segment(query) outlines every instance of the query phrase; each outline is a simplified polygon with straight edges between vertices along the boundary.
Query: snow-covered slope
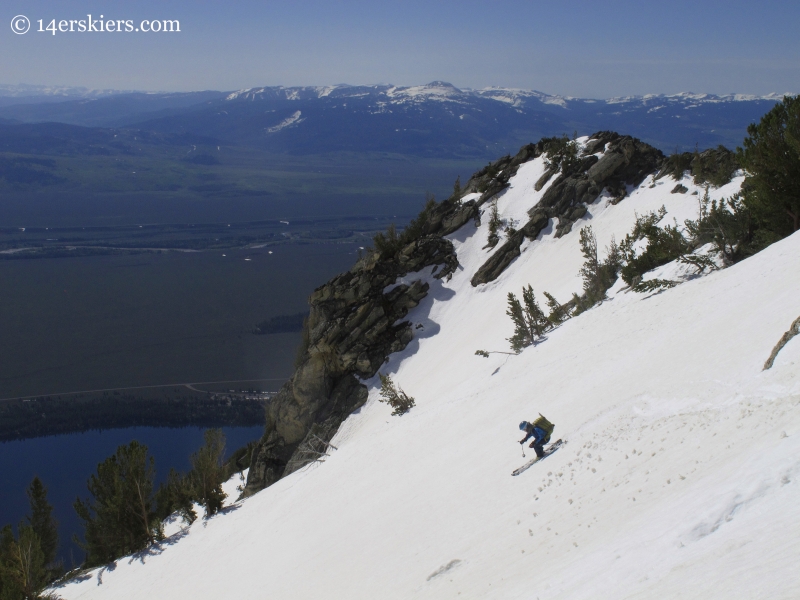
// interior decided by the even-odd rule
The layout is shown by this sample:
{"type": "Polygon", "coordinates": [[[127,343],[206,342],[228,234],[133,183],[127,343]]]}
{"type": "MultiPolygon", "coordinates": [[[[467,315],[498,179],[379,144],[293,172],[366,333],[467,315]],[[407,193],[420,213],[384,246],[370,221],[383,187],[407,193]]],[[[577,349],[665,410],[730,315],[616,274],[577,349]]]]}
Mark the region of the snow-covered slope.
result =
{"type": "MultiPolygon", "coordinates": [[[[476,350],[507,350],[512,327],[506,313],[506,295],[530,283],[539,297],[545,289],[563,301],[580,288],[578,228],[591,223],[601,248],[629,231],[636,215],[666,205],[669,220],[696,216],[698,189],[686,178],[687,194],[670,194],[674,181],[648,179],[616,206],[602,196],[566,237],[555,239],[549,226],[496,281],[474,288],[469,280],[486,258],[487,221],[478,229],[471,222],[451,236],[461,265],[449,282],[430,278],[431,292],[409,315],[418,336],[403,352],[392,356],[384,370],[416,400],[417,406],[403,417],[392,417],[389,406],[379,403],[374,380],[368,403],[347,420],[332,442],[337,448],[325,462],[311,465],[209,520],[196,522],[186,535],[55,590],[64,598],[290,598],[294,599],[423,598],[800,598],[797,564],[800,548],[800,337],[788,343],[769,372],[760,370],[776,341],[800,313],[800,238],[797,234],[732,267],[653,295],[627,293],[616,285],[608,301],[567,322],[518,356],[493,354],[487,359],[473,355],[476,350]],[[557,425],[554,437],[568,441],[558,452],[516,478],[509,473],[523,463],[517,425],[541,412],[557,425]]],[[[503,218],[521,219],[543,194],[532,187],[544,170],[541,157],[522,166],[497,204],[503,218]]],[[[739,178],[711,196],[729,195],[742,183],[739,178]]]]}

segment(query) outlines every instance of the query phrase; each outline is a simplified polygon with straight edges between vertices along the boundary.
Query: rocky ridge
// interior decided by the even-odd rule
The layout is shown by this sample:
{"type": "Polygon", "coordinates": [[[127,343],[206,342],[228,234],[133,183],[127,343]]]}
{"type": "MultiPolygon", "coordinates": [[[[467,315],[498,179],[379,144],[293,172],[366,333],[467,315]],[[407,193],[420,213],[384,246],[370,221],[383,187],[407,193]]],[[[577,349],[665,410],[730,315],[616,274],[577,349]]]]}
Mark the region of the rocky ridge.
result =
{"type": "MultiPolygon", "coordinates": [[[[316,453],[323,451],[346,417],[365,403],[369,392],[361,380],[373,377],[390,354],[404,349],[415,336],[410,322],[401,320],[427,295],[430,286],[422,282],[394,285],[399,278],[432,266],[435,278],[447,278],[459,267],[453,245],[446,237],[471,220],[480,223],[481,207],[509,187],[509,182],[521,164],[547,153],[561,140],[546,137],[537,143],[523,146],[515,156],[506,156],[476,172],[466,185],[445,201],[425,209],[416,222],[416,238],[387,251],[369,250],[349,271],[337,276],[313,292],[309,299],[310,313],[304,332],[304,346],[299,356],[296,371],[271,402],[267,412],[265,433],[254,450],[244,496],[253,494],[308,463],[316,453]]],[[[594,133],[574,161],[553,166],[536,184],[537,191],[551,183],[538,204],[529,211],[529,221],[489,256],[472,280],[473,287],[496,279],[519,254],[523,239],[534,239],[555,218],[557,237],[570,233],[573,223],[587,212],[586,207],[605,193],[618,203],[627,195],[629,186],[635,186],[664,166],[666,159],[660,151],[634,138],[611,132],[594,133]]]]}
{"type": "MultiPolygon", "coordinates": [[[[541,190],[552,178],[556,176],[537,205],[528,212],[529,220],[523,227],[513,234],[492,255],[473,276],[472,285],[476,286],[495,280],[520,253],[520,247],[525,238],[534,240],[547,226],[552,218],[557,220],[555,234],[558,238],[570,232],[574,222],[585,215],[587,205],[595,202],[603,191],[619,203],[627,194],[629,186],[637,186],[650,174],[657,170],[666,159],[659,150],[634,138],[611,132],[600,132],[591,136],[582,153],[573,164],[558,171],[554,169],[548,170],[536,184],[536,189],[541,190]]],[[[546,150],[552,140],[543,140],[536,149],[540,154],[546,150]]]]}

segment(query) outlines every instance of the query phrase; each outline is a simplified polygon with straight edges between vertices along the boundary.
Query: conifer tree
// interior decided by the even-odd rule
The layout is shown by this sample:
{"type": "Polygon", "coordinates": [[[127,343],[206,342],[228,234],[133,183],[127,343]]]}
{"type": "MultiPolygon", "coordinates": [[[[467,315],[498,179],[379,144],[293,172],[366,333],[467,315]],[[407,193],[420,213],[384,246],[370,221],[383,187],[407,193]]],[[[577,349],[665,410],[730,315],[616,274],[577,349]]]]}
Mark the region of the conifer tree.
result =
{"type": "Polygon", "coordinates": [[[554,326],[560,324],[568,318],[568,312],[566,308],[558,302],[554,296],[545,291],[544,293],[549,310],[550,308],[550,313],[547,320],[554,326]]]}
{"type": "Polygon", "coordinates": [[[523,287],[523,300],[525,317],[530,329],[535,336],[540,337],[543,335],[548,322],[546,317],[536,301],[532,287],[529,284],[527,288],[523,287]]]}
{"type": "Polygon", "coordinates": [[[743,147],[737,150],[737,158],[746,171],[747,177],[743,188],[745,204],[753,213],[759,225],[759,230],[756,234],[763,246],[800,229],[800,96],[787,96],[761,119],[760,123],[748,125],[748,137],[744,140],[743,147]]]}
{"type": "Polygon", "coordinates": [[[460,198],[462,189],[461,190],[460,174],[455,181],[454,183],[453,192],[453,198],[458,199],[460,198]]]}
{"type": "Polygon", "coordinates": [[[529,346],[533,341],[533,336],[526,323],[522,306],[519,300],[513,293],[508,292],[508,305],[507,314],[511,319],[514,325],[514,334],[508,339],[514,352],[519,353],[525,347],[529,346]]]}
{"type": "Polygon", "coordinates": [[[193,504],[193,493],[191,477],[183,475],[172,468],[169,473],[166,481],[160,485],[155,495],[157,519],[161,522],[177,511],[185,522],[191,524],[197,517],[193,504]]]}
{"type": "Polygon", "coordinates": [[[500,217],[496,200],[492,202],[489,223],[489,232],[488,245],[493,248],[499,241],[499,231],[502,225],[502,221],[500,217]]]}
{"type": "Polygon", "coordinates": [[[524,348],[533,344],[537,337],[543,334],[547,324],[547,319],[537,303],[531,285],[523,289],[523,299],[522,304],[512,292],[508,294],[508,303],[507,314],[512,320],[515,329],[512,337],[508,339],[514,352],[518,353],[524,348]]]}
{"type": "Polygon", "coordinates": [[[148,456],[147,447],[134,440],[130,444],[118,447],[116,453],[98,465],[96,475],[90,476],[87,486],[94,500],[76,500],[74,507],[84,524],[84,534],[87,566],[103,564],[130,553],[143,549],[157,537],[159,526],[153,508],[154,459],[148,456]]]}
{"type": "Polygon", "coordinates": [[[14,567],[13,558],[16,541],[12,527],[7,524],[0,531],[0,599],[4,600],[11,599],[22,598],[22,595],[17,586],[14,577],[14,567]]]}
{"type": "Polygon", "coordinates": [[[39,539],[44,559],[45,565],[52,565],[55,561],[58,548],[58,524],[52,514],[53,508],[47,500],[47,489],[38,477],[34,478],[26,491],[30,505],[30,516],[26,519],[39,539]]]}
{"type": "Polygon", "coordinates": [[[395,385],[390,376],[379,373],[379,377],[381,382],[380,398],[380,402],[388,403],[393,409],[392,416],[398,416],[403,415],[415,406],[415,399],[407,395],[400,387],[395,385]]]}
{"type": "Polygon", "coordinates": [[[11,526],[6,526],[0,533],[0,599],[5,600],[25,600],[38,598],[40,590],[48,583],[48,575],[39,539],[31,526],[23,522],[19,526],[19,536],[15,539],[11,526]]]}
{"type": "Polygon", "coordinates": [[[225,436],[221,429],[209,429],[204,432],[204,444],[196,453],[191,456],[192,471],[190,475],[194,491],[195,499],[204,506],[206,517],[212,516],[222,508],[226,495],[223,491],[221,485],[225,478],[224,462],[225,444],[225,436]]]}
{"type": "Polygon", "coordinates": [[[598,256],[597,241],[592,229],[591,225],[581,228],[579,235],[579,241],[582,255],[584,256],[584,263],[580,270],[580,274],[583,279],[583,285],[584,293],[593,303],[601,299],[601,294],[604,295],[604,291],[601,291],[601,285],[600,268],[601,264],[598,256]]]}

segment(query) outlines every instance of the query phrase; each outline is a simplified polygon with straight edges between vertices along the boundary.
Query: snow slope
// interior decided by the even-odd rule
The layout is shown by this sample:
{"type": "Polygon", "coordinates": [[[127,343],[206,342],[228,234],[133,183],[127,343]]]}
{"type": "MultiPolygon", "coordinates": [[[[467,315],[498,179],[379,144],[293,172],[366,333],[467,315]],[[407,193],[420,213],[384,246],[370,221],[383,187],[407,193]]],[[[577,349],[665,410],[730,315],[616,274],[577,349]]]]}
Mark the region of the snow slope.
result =
{"type": "MultiPolygon", "coordinates": [[[[452,235],[461,266],[448,282],[431,279],[431,292],[407,318],[422,326],[407,350],[392,356],[385,369],[418,403],[403,417],[391,417],[391,408],[378,402],[374,380],[367,405],[347,420],[332,443],[339,448],[323,463],[311,465],[209,520],[197,522],[179,538],[55,590],[68,599],[167,598],[216,599],[571,598],[799,598],[800,513],[800,337],[787,344],[770,371],[760,370],[776,341],[800,313],[800,235],[795,235],[735,266],[652,295],[627,293],[616,285],[609,300],[547,334],[547,339],[515,356],[492,353],[488,359],[473,355],[476,349],[507,351],[512,328],[506,313],[506,295],[531,283],[541,301],[545,289],[564,302],[580,288],[578,227],[591,223],[601,247],[629,231],[636,215],[666,205],[669,219],[695,217],[698,197],[690,180],[688,194],[669,194],[675,182],[647,180],[616,206],[602,196],[568,235],[555,240],[550,226],[496,281],[473,289],[469,280],[486,258],[487,221],[478,229],[471,223],[452,235]],[[510,471],[524,463],[517,424],[541,412],[556,424],[555,435],[569,442],[551,457],[515,478],[510,471]]],[[[542,195],[532,187],[544,168],[539,158],[522,166],[497,204],[504,219],[521,219],[542,195]]],[[[730,195],[742,181],[737,180],[711,195],[730,195]]]]}

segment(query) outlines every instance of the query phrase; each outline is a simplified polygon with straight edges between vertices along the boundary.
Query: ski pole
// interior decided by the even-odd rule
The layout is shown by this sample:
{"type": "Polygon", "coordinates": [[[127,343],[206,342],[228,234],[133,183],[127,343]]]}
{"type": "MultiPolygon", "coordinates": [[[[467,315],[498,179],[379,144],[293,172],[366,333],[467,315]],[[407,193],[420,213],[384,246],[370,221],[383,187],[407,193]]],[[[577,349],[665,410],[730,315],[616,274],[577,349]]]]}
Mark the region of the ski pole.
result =
{"type": "Polygon", "coordinates": [[[524,444],[521,444],[522,454],[523,458],[527,457],[526,456],[524,452],[524,444]]]}

